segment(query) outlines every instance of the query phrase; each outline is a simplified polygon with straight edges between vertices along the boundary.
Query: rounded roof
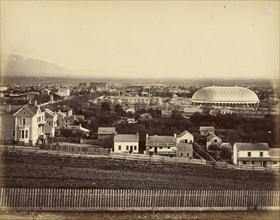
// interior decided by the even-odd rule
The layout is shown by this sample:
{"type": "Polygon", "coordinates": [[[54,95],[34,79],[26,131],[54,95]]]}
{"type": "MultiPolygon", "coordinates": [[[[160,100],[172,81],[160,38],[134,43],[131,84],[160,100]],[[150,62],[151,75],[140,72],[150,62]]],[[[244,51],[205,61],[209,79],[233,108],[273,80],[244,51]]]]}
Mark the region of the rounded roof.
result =
{"type": "Polygon", "coordinates": [[[229,102],[248,103],[258,103],[259,101],[258,97],[255,92],[252,91],[246,88],[235,86],[231,87],[213,86],[209,86],[211,87],[206,87],[202,88],[195,92],[193,96],[192,97],[192,101],[195,102],[213,103],[218,102],[229,102]]]}

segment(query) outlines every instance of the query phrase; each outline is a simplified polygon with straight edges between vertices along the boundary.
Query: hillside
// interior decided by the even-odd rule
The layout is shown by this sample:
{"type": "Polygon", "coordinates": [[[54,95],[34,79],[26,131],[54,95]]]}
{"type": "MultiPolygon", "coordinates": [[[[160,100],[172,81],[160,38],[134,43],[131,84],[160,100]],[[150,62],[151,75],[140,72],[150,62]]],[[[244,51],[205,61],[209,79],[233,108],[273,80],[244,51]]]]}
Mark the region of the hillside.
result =
{"type": "Polygon", "coordinates": [[[13,54],[11,55],[1,54],[1,75],[16,76],[51,76],[66,75],[70,71],[65,68],[58,65],[46,62],[45,61],[31,58],[27,58],[19,55],[15,55],[13,54]]]}

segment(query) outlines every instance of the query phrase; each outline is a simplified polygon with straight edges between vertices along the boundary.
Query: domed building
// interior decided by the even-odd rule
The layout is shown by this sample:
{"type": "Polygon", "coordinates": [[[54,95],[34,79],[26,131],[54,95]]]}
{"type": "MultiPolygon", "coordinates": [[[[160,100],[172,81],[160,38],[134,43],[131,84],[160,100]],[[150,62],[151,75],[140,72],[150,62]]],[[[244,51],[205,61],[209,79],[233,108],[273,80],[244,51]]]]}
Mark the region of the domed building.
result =
{"type": "Polygon", "coordinates": [[[193,96],[192,97],[192,104],[197,105],[223,106],[234,107],[247,107],[254,108],[258,107],[259,99],[255,92],[254,92],[249,89],[241,87],[235,86],[230,87],[226,86],[209,86],[211,87],[206,87],[202,88],[195,92],[193,96]]]}

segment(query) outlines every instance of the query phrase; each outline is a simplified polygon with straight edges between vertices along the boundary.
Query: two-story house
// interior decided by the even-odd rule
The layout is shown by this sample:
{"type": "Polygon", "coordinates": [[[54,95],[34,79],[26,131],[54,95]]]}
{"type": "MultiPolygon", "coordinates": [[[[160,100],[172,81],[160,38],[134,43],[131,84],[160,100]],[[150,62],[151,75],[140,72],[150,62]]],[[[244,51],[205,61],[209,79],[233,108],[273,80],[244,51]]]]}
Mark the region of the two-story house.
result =
{"type": "Polygon", "coordinates": [[[270,149],[268,144],[266,143],[235,143],[233,146],[233,163],[237,165],[247,165],[256,166],[269,167],[271,162],[271,158],[269,154],[270,149]]]}
{"type": "Polygon", "coordinates": [[[137,134],[118,134],[114,136],[114,144],[113,151],[117,153],[138,153],[139,151],[139,135],[137,134]]]}

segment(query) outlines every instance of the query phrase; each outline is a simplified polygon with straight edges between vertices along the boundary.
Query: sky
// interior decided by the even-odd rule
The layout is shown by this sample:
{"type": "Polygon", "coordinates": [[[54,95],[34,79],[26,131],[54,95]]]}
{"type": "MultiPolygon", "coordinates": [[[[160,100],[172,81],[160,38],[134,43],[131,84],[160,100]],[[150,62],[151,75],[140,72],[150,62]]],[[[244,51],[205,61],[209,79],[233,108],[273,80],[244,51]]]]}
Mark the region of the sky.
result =
{"type": "Polygon", "coordinates": [[[1,53],[15,54],[42,60],[56,64],[72,70],[78,74],[102,74],[110,76],[135,77],[168,77],[185,78],[204,77],[211,78],[219,77],[270,78],[277,77],[279,73],[279,1],[164,1],[83,1],[1,1],[1,53]]]}

